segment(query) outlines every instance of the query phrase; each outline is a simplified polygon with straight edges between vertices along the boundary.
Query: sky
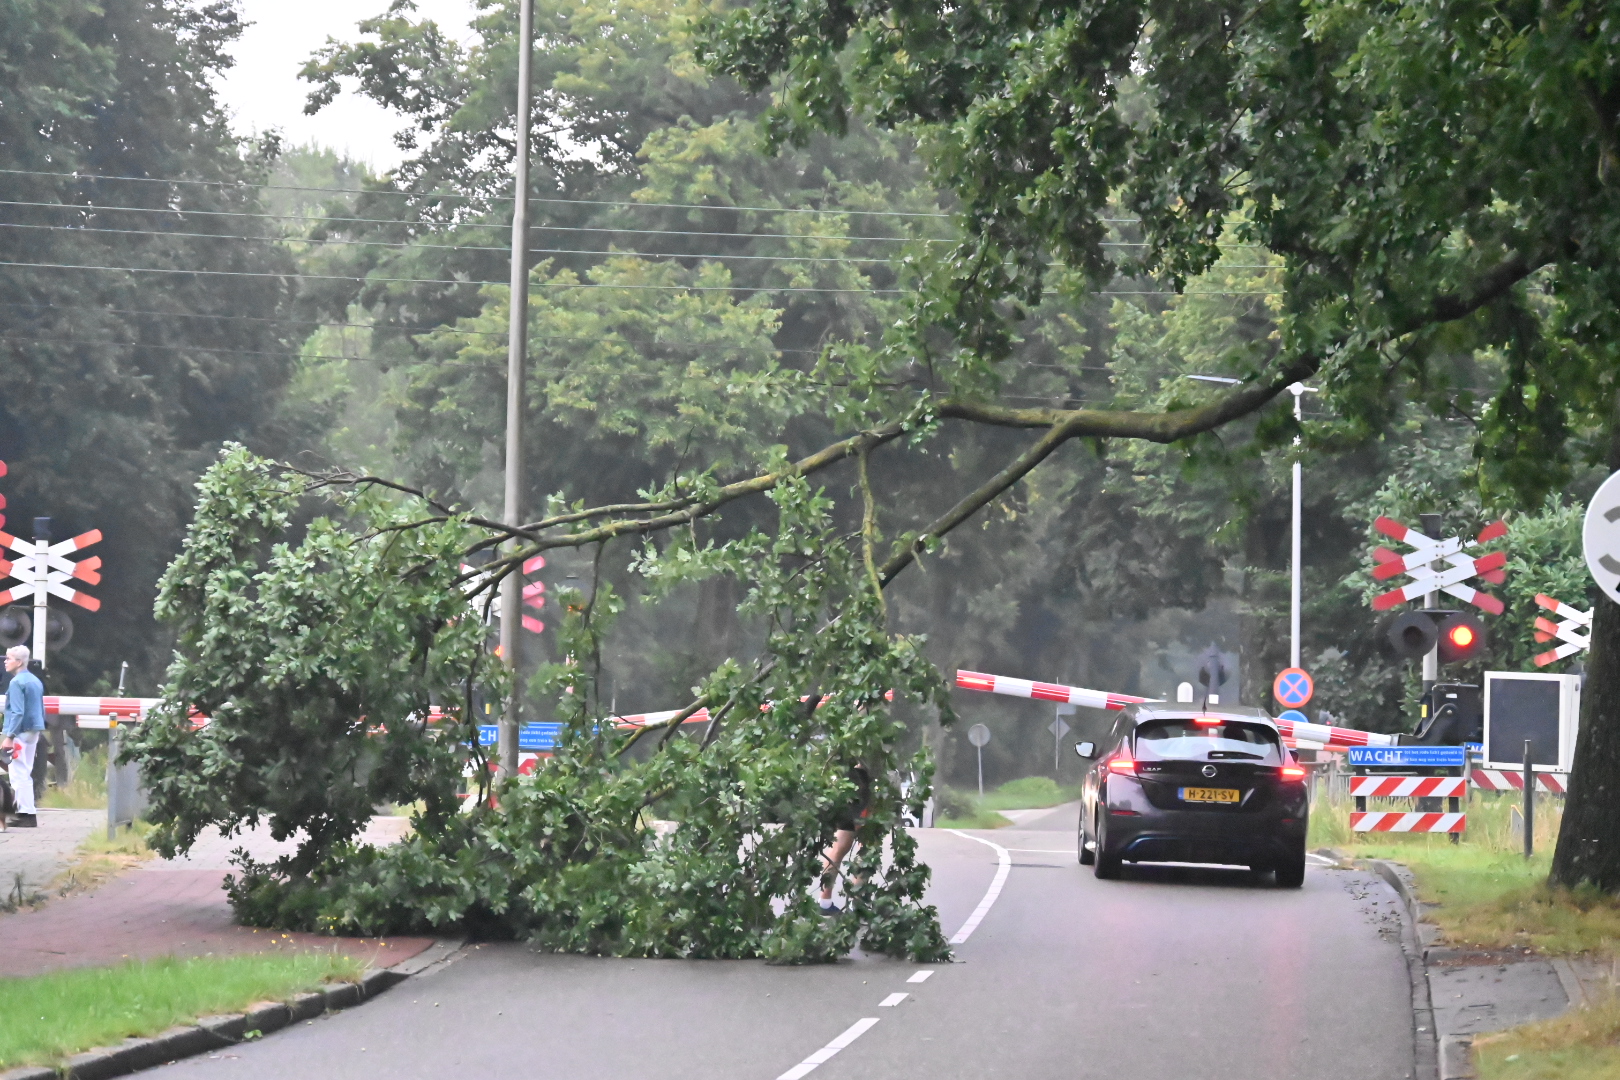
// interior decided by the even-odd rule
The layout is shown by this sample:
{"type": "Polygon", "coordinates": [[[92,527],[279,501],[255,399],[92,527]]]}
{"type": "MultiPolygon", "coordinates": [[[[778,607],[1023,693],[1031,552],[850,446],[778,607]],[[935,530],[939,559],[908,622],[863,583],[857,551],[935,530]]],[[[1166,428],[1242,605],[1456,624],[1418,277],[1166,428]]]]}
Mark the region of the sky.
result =
{"type": "MultiPolygon", "coordinates": [[[[341,151],[383,172],[397,165],[402,157],[390,138],[402,126],[398,119],[370,102],[347,91],[313,117],[302,112],[310,85],[297,77],[305,61],[330,38],[347,41],[357,38],[356,23],[386,11],[390,0],[238,0],[247,28],[233,50],[237,62],[220,84],[220,97],[240,134],[250,134],[278,128],[291,146],[312,142],[341,151]]],[[[416,0],[418,17],[435,19],[449,35],[465,41],[470,35],[467,23],[475,13],[472,0],[416,0]]]]}

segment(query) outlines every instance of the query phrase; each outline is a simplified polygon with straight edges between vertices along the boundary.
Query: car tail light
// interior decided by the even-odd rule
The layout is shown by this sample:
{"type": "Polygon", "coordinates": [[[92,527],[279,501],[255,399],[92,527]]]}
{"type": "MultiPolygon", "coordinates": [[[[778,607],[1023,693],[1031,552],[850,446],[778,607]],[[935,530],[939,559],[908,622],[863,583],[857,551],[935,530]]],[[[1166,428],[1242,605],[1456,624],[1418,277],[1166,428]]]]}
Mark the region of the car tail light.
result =
{"type": "Polygon", "coordinates": [[[1298,780],[1303,779],[1306,775],[1306,771],[1304,768],[1295,766],[1285,766],[1280,769],[1280,774],[1284,780],[1298,780]]]}
{"type": "Polygon", "coordinates": [[[1226,722],[1223,718],[1213,717],[1194,717],[1193,722],[1198,725],[1209,726],[1218,726],[1222,725],[1226,722]]]}
{"type": "Polygon", "coordinates": [[[1134,775],[1136,770],[1136,763],[1128,756],[1118,756],[1108,760],[1108,767],[1111,772],[1129,775],[1134,775]]]}

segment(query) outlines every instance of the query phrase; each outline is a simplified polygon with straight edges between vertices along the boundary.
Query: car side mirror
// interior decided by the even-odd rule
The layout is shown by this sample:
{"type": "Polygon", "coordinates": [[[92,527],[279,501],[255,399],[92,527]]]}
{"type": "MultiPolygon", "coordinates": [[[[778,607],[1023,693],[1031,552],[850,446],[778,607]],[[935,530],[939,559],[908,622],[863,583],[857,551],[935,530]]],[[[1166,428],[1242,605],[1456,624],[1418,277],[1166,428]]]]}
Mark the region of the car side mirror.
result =
{"type": "Polygon", "coordinates": [[[1090,741],[1085,741],[1075,744],[1075,751],[1080,758],[1088,760],[1094,759],[1097,755],[1096,744],[1090,741]]]}

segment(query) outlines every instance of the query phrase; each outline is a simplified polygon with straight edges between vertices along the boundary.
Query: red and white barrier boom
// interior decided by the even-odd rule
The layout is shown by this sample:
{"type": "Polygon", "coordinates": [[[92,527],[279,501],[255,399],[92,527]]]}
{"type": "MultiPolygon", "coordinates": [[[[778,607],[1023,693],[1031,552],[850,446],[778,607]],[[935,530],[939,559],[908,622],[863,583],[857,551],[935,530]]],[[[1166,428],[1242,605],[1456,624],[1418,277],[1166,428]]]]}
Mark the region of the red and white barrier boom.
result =
{"type": "MultiPolygon", "coordinates": [[[[959,669],[956,674],[956,685],[963,689],[1114,710],[1124,709],[1128,705],[1156,700],[1057,684],[1045,683],[959,669]]],[[[1396,736],[1317,724],[1303,723],[1278,718],[1273,721],[1286,739],[1316,743],[1337,749],[1360,746],[1387,746],[1395,744],[1396,736]]]]}
{"type": "Polygon", "coordinates": [[[1374,523],[1375,529],[1397,541],[1413,547],[1415,551],[1404,556],[1382,546],[1374,550],[1374,558],[1379,564],[1373,571],[1373,578],[1381,581],[1404,574],[1412,579],[1410,583],[1382,594],[1372,600],[1374,610],[1387,610],[1407,601],[1419,599],[1430,592],[1444,592],[1493,614],[1503,614],[1504,606],[1500,599],[1461,583],[1476,575],[1494,584],[1503,581],[1506,553],[1498,551],[1477,557],[1462,553],[1464,548],[1483,545],[1506,534],[1506,522],[1498,521],[1485,527],[1471,543],[1459,537],[1436,539],[1381,515],[1374,523]],[[1437,571],[1432,564],[1438,561],[1448,565],[1437,571]]]}
{"type": "Polygon", "coordinates": [[[1557,638],[1562,644],[1532,658],[1537,667],[1542,667],[1589,648],[1592,615],[1590,611],[1582,611],[1545,594],[1539,594],[1534,598],[1537,605],[1557,616],[1561,621],[1557,623],[1538,615],[1535,621],[1535,641],[1543,643],[1557,638]]]}

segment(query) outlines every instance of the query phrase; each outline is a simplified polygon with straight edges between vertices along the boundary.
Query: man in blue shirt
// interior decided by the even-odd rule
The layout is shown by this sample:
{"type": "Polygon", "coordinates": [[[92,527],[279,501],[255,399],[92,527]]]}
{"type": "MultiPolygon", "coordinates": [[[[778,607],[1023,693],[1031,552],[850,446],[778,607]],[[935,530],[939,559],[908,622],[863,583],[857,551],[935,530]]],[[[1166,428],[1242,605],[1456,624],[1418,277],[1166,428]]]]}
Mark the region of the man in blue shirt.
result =
{"type": "Polygon", "coordinates": [[[0,749],[10,757],[9,774],[19,808],[18,813],[8,820],[8,825],[20,827],[37,827],[32,774],[36,749],[45,725],[43,706],[43,687],[40,681],[28,668],[30,650],[24,646],[16,646],[6,651],[4,666],[12,677],[5,696],[3,735],[0,739],[0,749]]]}

